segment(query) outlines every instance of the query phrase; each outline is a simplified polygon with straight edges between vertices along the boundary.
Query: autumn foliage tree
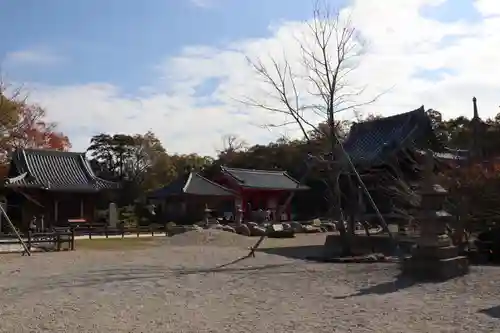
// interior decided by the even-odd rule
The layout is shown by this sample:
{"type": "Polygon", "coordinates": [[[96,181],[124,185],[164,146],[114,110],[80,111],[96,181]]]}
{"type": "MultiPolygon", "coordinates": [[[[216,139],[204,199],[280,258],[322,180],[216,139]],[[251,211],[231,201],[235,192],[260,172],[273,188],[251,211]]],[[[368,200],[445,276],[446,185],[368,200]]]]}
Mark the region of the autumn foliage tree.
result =
{"type": "Polygon", "coordinates": [[[16,148],[50,149],[61,150],[68,150],[71,146],[68,137],[62,133],[57,131],[57,124],[46,121],[46,111],[41,107],[37,105],[31,105],[23,103],[17,107],[16,121],[15,125],[10,132],[8,138],[6,147],[1,147],[9,151],[16,148]]]}
{"type": "Polygon", "coordinates": [[[9,95],[6,91],[5,85],[0,82],[0,155],[1,177],[5,176],[10,153],[17,148],[26,148],[68,150],[71,146],[67,136],[57,130],[57,124],[53,122],[48,121],[46,111],[40,105],[29,103],[26,98],[22,98],[19,89],[9,95]]]}

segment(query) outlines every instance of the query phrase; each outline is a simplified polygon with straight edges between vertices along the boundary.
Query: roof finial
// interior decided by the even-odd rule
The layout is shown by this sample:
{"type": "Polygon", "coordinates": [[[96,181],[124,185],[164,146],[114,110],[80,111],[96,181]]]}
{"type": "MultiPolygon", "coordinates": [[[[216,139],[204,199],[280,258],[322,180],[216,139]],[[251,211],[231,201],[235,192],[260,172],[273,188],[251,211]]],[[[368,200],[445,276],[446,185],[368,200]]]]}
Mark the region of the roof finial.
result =
{"type": "Polygon", "coordinates": [[[473,119],[479,119],[477,104],[477,98],[475,97],[474,96],[472,100],[473,102],[473,110],[474,114],[473,119]]]}

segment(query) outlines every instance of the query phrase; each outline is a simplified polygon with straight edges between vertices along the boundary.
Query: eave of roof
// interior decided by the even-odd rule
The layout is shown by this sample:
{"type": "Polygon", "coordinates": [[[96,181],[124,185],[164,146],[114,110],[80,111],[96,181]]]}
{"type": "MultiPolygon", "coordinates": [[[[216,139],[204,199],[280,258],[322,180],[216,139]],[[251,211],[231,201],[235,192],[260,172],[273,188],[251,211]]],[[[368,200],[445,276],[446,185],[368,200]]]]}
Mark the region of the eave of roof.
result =
{"type": "Polygon", "coordinates": [[[11,168],[15,168],[14,172],[18,175],[5,183],[5,186],[11,188],[32,188],[57,191],[84,192],[95,192],[106,189],[114,189],[119,188],[119,184],[101,179],[96,176],[92,170],[86,158],[84,153],[64,152],[51,150],[19,149],[13,153],[11,164],[11,168]],[[24,178],[19,176],[25,174],[24,178]]]}
{"type": "Polygon", "coordinates": [[[159,189],[153,191],[147,196],[151,198],[158,198],[183,195],[202,196],[232,197],[238,194],[229,189],[206,178],[195,172],[192,172],[187,175],[181,176],[169,184],[159,189]]]}
{"type": "Polygon", "coordinates": [[[280,170],[261,170],[249,169],[231,168],[222,166],[221,168],[222,172],[235,180],[240,187],[248,189],[277,190],[306,190],[310,188],[300,184],[301,183],[289,175],[286,171],[280,170]]]}

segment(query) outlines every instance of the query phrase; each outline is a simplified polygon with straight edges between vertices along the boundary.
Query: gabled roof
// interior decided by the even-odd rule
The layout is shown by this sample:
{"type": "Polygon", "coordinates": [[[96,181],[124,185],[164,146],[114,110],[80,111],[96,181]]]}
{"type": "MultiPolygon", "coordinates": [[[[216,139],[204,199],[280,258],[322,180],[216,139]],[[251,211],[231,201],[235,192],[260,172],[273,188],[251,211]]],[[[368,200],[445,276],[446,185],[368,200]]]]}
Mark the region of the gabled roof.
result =
{"type": "Polygon", "coordinates": [[[262,189],[292,190],[299,190],[308,189],[308,187],[300,184],[299,182],[290,176],[285,171],[279,170],[256,170],[222,167],[222,172],[236,180],[239,186],[247,188],[262,189]]]}
{"type": "Polygon", "coordinates": [[[392,116],[354,124],[351,128],[350,132],[346,140],[343,144],[345,150],[354,164],[368,164],[372,165],[384,162],[385,158],[389,155],[399,150],[417,146],[426,140],[435,138],[432,128],[431,121],[422,105],[420,108],[412,111],[392,116]]]}
{"type": "Polygon", "coordinates": [[[231,197],[236,195],[233,191],[207,179],[195,172],[191,172],[178,178],[165,187],[153,191],[147,196],[151,198],[161,198],[185,194],[203,196],[220,196],[231,197]]]}
{"type": "Polygon", "coordinates": [[[66,152],[51,150],[25,149],[17,149],[12,155],[9,174],[9,178],[4,185],[7,187],[30,188],[37,188],[49,190],[64,191],[89,191],[93,192],[105,189],[119,188],[119,184],[98,178],[94,173],[84,153],[66,152]]]}

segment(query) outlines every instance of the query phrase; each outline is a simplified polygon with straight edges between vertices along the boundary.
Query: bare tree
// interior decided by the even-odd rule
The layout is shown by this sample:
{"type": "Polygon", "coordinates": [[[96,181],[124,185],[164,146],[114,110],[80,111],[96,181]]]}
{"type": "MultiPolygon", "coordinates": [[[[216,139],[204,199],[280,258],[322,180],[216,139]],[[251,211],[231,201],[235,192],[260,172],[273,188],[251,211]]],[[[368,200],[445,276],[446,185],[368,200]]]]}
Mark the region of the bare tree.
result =
{"type": "Polygon", "coordinates": [[[219,152],[219,153],[236,152],[242,151],[247,149],[248,147],[248,143],[244,140],[238,136],[234,134],[227,134],[222,137],[222,148],[219,152]]]}
{"type": "Polygon", "coordinates": [[[237,135],[233,134],[227,134],[222,137],[222,146],[220,149],[216,149],[219,159],[225,163],[229,163],[240,152],[246,151],[248,148],[248,143],[237,135]]]}
{"type": "MultiPolygon", "coordinates": [[[[317,1],[312,20],[307,22],[306,31],[301,38],[296,39],[301,52],[301,60],[296,62],[285,55],[280,59],[271,57],[267,65],[262,59],[248,59],[259,78],[272,90],[272,103],[260,101],[250,97],[243,101],[247,105],[283,115],[284,121],[279,123],[266,124],[267,127],[278,127],[296,125],[308,142],[312,139],[311,134],[322,133],[330,143],[329,162],[321,158],[328,170],[326,183],[328,184],[329,200],[332,205],[335,218],[342,220],[341,197],[339,183],[340,169],[334,161],[340,152],[338,126],[335,115],[340,112],[349,110],[357,114],[360,107],[374,103],[381,95],[362,101],[366,87],[356,87],[348,80],[358,65],[365,48],[365,45],[359,33],[354,27],[350,18],[328,7],[327,3],[317,1]],[[319,124],[327,124],[327,134],[319,124]]],[[[345,234],[344,223],[339,223],[339,229],[345,234]]],[[[384,227],[385,222],[381,216],[381,222],[384,227]]],[[[363,183],[363,190],[368,191],[363,183]]],[[[358,181],[362,181],[358,174],[358,181]]],[[[287,199],[289,203],[292,195],[287,199]]]]}
{"type": "Polygon", "coordinates": [[[350,18],[343,18],[341,14],[330,9],[327,5],[317,2],[314,11],[313,19],[307,23],[307,28],[302,38],[296,39],[302,55],[301,59],[296,68],[292,68],[292,61],[285,56],[281,59],[270,57],[270,65],[265,65],[262,59],[248,59],[257,74],[272,90],[272,98],[279,103],[267,104],[250,97],[243,101],[247,105],[268,110],[272,112],[282,114],[286,120],[281,123],[265,124],[270,127],[280,127],[294,124],[298,126],[306,140],[310,140],[310,133],[317,133],[322,131],[317,127],[319,122],[327,123],[330,128],[329,136],[332,142],[332,149],[336,145],[335,120],[335,114],[349,110],[356,112],[359,107],[372,103],[378,99],[380,95],[361,102],[360,98],[366,87],[356,87],[350,84],[349,76],[356,68],[365,48],[364,43],[357,31],[352,25],[350,18]]]}

